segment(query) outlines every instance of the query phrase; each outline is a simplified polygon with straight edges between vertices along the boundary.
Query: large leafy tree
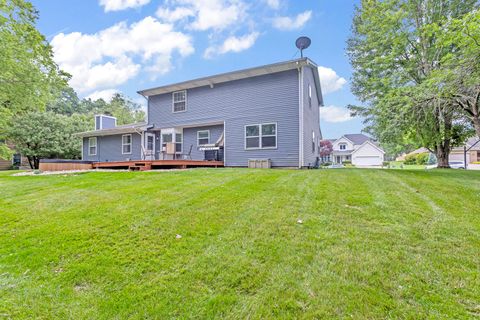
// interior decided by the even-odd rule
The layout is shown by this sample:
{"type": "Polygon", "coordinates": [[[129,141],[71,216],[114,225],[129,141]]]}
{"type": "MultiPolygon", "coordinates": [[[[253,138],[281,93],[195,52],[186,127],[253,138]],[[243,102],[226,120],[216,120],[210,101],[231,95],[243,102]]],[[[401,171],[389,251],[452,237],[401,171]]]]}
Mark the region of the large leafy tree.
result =
{"type": "Polygon", "coordinates": [[[30,165],[32,169],[38,169],[40,160],[46,158],[59,158],[78,159],[81,155],[81,141],[74,136],[75,133],[88,130],[90,126],[89,120],[83,115],[76,114],[70,117],[50,112],[33,112],[20,116],[14,118],[13,125],[8,128],[8,135],[10,140],[15,144],[15,148],[24,156],[28,158],[30,165]]]}
{"type": "Polygon", "coordinates": [[[438,90],[440,95],[446,99],[449,99],[472,125],[477,136],[480,137],[480,31],[480,10],[475,10],[458,19],[451,19],[446,26],[441,29],[442,31],[440,38],[447,47],[453,48],[452,52],[446,55],[442,60],[440,69],[434,71],[431,77],[431,81],[438,90]]]}
{"type": "MultiPolygon", "coordinates": [[[[0,0],[0,125],[0,140],[5,140],[5,131],[13,115],[31,111],[44,109],[46,105],[57,93],[59,88],[64,88],[68,79],[68,75],[59,70],[53,59],[51,47],[42,34],[36,29],[35,24],[38,17],[38,13],[30,2],[23,0],[0,0]]],[[[0,144],[0,156],[9,155],[5,144],[0,144]]]]}
{"type": "Polygon", "coordinates": [[[67,88],[54,100],[47,105],[47,111],[51,111],[56,113],[70,116],[74,114],[79,114],[88,115],[93,124],[93,114],[109,114],[116,117],[119,125],[137,122],[145,121],[145,113],[140,105],[136,103],[129,98],[119,93],[115,94],[109,102],[102,99],[93,100],[91,99],[84,99],[80,100],[73,89],[67,88]]]}
{"type": "Polygon", "coordinates": [[[464,137],[468,129],[458,121],[460,117],[449,98],[435,96],[439,89],[429,79],[434,72],[440,68],[441,62],[445,57],[453,52],[453,48],[442,41],[440,36],[448,20],[461,18],[477,6],[477,0],[363,0],[355,15],[353,22],[352,35],[348,43],[348,53],[354,70],[352,90],[363,103],[363,107],[351,106],[352,111],[366,118],[367,130],[375,136],[383,143],[398,143],[413,142],[419,146],[425,146],[436,153],[439,167],[448,167],[448,155],[452,146],[464,137]]]}

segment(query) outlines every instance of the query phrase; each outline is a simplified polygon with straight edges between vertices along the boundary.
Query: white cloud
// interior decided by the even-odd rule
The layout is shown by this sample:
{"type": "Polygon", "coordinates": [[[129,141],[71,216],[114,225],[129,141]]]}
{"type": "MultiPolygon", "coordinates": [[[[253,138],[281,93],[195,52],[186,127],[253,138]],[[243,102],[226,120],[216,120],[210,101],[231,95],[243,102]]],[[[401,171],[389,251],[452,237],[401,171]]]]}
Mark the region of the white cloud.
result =
{"type": "Polygon", "coordinates": [[[353,119],[350,114],[350,112],[348,109],[331,105],[332,106],[321,107],[320,110],[320,118],[326,122],[337,123],[349,121],[353,119]]]}
{"type": "Polygon", "coordinates": [[[232,25],[242,21],[246,14],[247,5],[240,0],[172,0],[169,7],[160,7],[157,11],[157,16],[163,20],[171,22],[181,20],[186,18],[190,18],[188,22],[188,28],[197,31],[205,31],[210,29],[217,30],[223,30],[232,25]]]}
{"type": "Polygon", "coordinates": [[[239,52],[247,49],[253,46],[255,42],[259,35],[259,32],[252,32],[252,33],[245,35],[241,37],[230,36],[224,41],[222,45],[218,46],[212,46],[206,49],[205,53],[203,57],[210,58],[216,54],[224,54],[230,52],[239,52]]]}
{"type": "Polygon", "coordinates": [[[164,21],[171,22],[176,22],[176,21],[184,19],[188,17],[195,16],[195,12],[192,8],[184,7],[178,7],[174,9],[165,8],[163,7],[159,7],[155,15],[164,21]]]}
{"type": "Polygon", "coordinates": [[[302,28],[310,19],[312,15],[312,11],[308,10],[304,12],[299,14],[294,18],[293,18],[287,16],[277,17],[273,19],[273,26],[278,29],[281,30],[293,30],[302,28]]]}
{"type": "Polygon", "coordinates": [[[51,43],[53,48],[55,60],[62,69],[72,74],[70,85],[80,93],[103,89],[122,84],[139,74],[142,69],[151,73],[152,79],[171,70],[171,59],[175,52],[183,56],[191,55],[194,51],[190,36],[174,30],[173,25],[160,22],[152,17],[148,17],[130,25],[122,22],[93,34],[84,34],[77,32],[67,34],[61,33],[54,37],[51,43]]]}
{"type": "Polygon", "coordinates": [[[280,0],[265,0],[265,1],[269,7],[276,10],[279,9],[280,5],[280,0]]]}
{"type": "Polygon", "coordinates": [[[108,89],[104,90],[96,91],[86,96],[87,99],[91,99],[94,101],[100,99],[102,99],[109,103],[112,98],[113,98],[114,94],[118,93],[119,91],[115,89],[108,89]]]}
{"type": "Polygon", "coordinates": [[[336,72],[333,69],[321,66],[318,67],[318,68],[321,85],[322,91],[323,94],[327,94],[336,91],[340,90],[347,82],[343,77],[338,76],[336,72]]]}
{"type": "Polygon", "coordinates": [[[149,3],[151,1],[149,0],[100,0],[99,4],[104,7],[105,12],[114,11],[118,11],[127,9],[132,8],[137,8],[145,5],[149,3]]]}

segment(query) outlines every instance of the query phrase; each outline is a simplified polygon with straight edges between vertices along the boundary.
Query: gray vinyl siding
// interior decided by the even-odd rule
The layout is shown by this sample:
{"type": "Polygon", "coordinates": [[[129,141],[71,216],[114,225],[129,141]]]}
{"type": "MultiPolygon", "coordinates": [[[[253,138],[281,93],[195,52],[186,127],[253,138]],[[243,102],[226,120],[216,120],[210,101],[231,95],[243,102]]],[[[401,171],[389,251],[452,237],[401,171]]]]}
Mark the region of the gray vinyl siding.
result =
{"type": "Polygon", "coordinates": [[[200,127],[190,128],[185,128],[183,131],[184,136],[183,139],[183,153],[186,154],[189,150],[192,145],[192,151],[191,156],[193,160],[204,160],[204,151],[199,151],[197,141],[197,131],[210,130],[210,139],[209,143],[215,143],[220,137],[223,131],[223,125],[215,125],[213,126],[200,127]]]}
{"type": "Polygon", "coordinates": [[[309,67],[303,67],[303,102],[304,100],[303,109],[303,149],[304,167],[314,163],[319,155],[318,147],[320,136],[320,128],[319,101],[318,97],[312,69],[309,67]],[[312,153],[312,129],[315,133],[315,151],[312,153]],[[312,89],[312,96],[311,107],[309,104],[309,88],[308,90],[309,83],[312,89]]]}
{"type": "MultiPolygon", "coordinates": [[[[247,166],[249,158],[271,158],[273,166],[292,167],[297,167],[299,162],[299,83],[297,70],[287,71],[217,84],[212,89],[208,86],[195,88],[187,90],[187,111],[178,113],[172,113],[172,93],[157,95],[149,98],[148,119],[156,128],[166,128],[215,123],[225,123],[225,166],[247,166]],[[244,145],[245,125],[268,123],[277,122],[277,148],[265,150],[245,150],[244,145]]],[[[188,148],[187,143],[184,143],[184,148],[188,148]]]]}
{"type": "Polygon", "coordinates": [[[132,133],[132,154],[122,154],[122,135],[117,135],[103,136],[97,137],[97,154],[94,156],[89,156],[89,147],[88,142],[89,138],[83,138],[83,160],[94,161],[108,162],[115,161],[124,161],[129,159],[134,160],[138,160],[142,159],[141,144],[141,135],[137,133],[132,133]]]}

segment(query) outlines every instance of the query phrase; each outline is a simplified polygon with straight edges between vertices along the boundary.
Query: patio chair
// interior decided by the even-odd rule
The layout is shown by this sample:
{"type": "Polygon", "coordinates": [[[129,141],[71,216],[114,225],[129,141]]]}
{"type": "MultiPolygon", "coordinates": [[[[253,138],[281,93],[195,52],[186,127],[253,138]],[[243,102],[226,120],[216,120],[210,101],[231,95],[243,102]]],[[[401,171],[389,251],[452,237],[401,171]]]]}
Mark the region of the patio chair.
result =
{"type": "Polygon", "coordinates": [[[191,153],[193,148],[193,144],[191,144],[189,149],[188,153],[183,154],[183,159],[185,160],[187,159],[192,160],[191,153]]]}

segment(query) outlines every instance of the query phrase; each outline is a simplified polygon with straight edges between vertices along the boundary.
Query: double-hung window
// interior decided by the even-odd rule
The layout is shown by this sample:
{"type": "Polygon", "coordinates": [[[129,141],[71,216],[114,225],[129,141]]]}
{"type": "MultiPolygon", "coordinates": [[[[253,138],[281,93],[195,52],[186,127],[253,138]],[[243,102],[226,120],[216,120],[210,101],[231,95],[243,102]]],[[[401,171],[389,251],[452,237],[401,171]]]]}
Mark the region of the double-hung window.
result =
{"type": "Polygon", "coordinates": [[[245,149],[273,149],[277,147],[277,123],[267,123],[263,124],[249,125],[245,126],[245,149]]]}
{"type": "Polygon", "coordinates": [[[200,130],[202,131],[197,131],[197,145],[200,146],[204,145],[209,144],[210,138],[210,131],[208,130],[200,130]]]}
{"type": "Polygon", "coordinates": [[[89,155],[92,156],[93,156],[97,154],[97,137],[90,137],[89,140],[89,155]]]}
{"type": "Polygon", "coordinates": [[[175,132],[175,152],[178,153],[182,153],[183,145],[183,134],[181,132],[177,132],[176,134],[175,132]]]}
{"type": "Polygon", "coordinates": [[[346,150],[346,144],[342,143],[343,144],[339,144],[339,149],[342,150],[346,150]]]}
{"type": "Polygon", "coordinates": [[[186,111],[186,90],[182,90],[182,91],[173,92],[173,113],[186,111]]]}
{"type": "Polygon", "coordinates": [[[130,134],[124,134],[126,135],[122,135],[122,154],[131,154],[132,152],[132,135],[130,134]]]}

